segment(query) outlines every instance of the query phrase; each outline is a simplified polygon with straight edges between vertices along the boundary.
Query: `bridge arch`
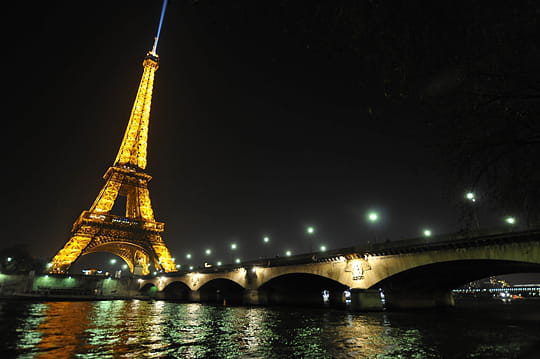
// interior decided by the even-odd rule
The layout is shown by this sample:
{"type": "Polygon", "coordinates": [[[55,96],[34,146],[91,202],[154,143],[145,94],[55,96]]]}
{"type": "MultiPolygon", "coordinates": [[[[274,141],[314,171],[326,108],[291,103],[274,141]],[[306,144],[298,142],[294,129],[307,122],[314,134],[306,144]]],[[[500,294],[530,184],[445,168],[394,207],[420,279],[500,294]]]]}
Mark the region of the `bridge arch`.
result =
{"type": "Polygon", "coordinates": [[[370,288],[376,288],[380,287],[384,289],[395,290],[411,290],[434,289],[451,290],[473,281],[487,277],[508,274],[535,272],[540,272],[540,264],[526,262],[507,260],[477,259],[473,260],[458,260],[429,263],[400,271],[393,274],[370,286],[370,288]]]}
{"type": "Polygon", "coordinates": [[[153,283],[149,282],[147,282],[139,289],[139,293],[143,296],[154,298],[155,297],[158,290],[157,286],[153,283]]]}
{"type": "Polygon", "coordinates": [[[414,266],[394,265],[393,270],[385,276],[381,276],[376,281],[372,275],[372,282],[365,286],[369,289],[380,288],[383,293],[386,307],[390,309],[400,309],[420,307],[447,306],[454,306],[452,290],[472,281],[496,275],[532,272],[540,272],[540,263],[525,262],[517,260],[505,259],[459,259],[418,263],[414,266]]]}
{"type": "Polygon", "coordinates": [[[227,278],[216,278],[208,281],[199,288],[200,301],[203,302],[221,304],[233,304],[240,305],[243,301],[244,287],[232,280],[227,278]]]}
{"type": "Polygon", "coordinates": [[[177,280],[169,283],[164,287],[163,292],[163,298],[167,300],[176,301],[190,301],[190,294],[191,290],[189,286],[185,283],[181,281],[177,280]]]}
{"type": "Polygon", "coordinates": [[[276,276],[262,284],[259,288],[259,292],[265,297],[268,304],[293,305],[328,306],[341,306],[345,305],[345,292],[349,287],[331,278],[317,274],[309,273],[287,273],[276,276]]]}
{"type": "Polygon", "coordinates": [[[265,271],[264,275],[258,276],[259,271],[256,271],[254,275],[257,283],[262,286],[271,281],[285,275],[297,274],[309,276],[312,275],[318,277],[326,278],[336,282],[345,287],[351,287],[350,275],[345,274],[344,268],[347,266],[346,262],[338,262],[336,263],[328,264],[314,263],[306,265],[296,265],[276,267],[270,267],[271,271],[265,271]]]}
{"type": "Polygon", "coordinates": [[[206,273],[189,273],[187,279],[190,286],[193,290],[197,290],[205,285],[209,282],[218,279],[229,280],[244,288],[246,287],[246,277],[250,277],[250,273],[244,268],[239,268],[235,270],[230,272],[206,273]]]}

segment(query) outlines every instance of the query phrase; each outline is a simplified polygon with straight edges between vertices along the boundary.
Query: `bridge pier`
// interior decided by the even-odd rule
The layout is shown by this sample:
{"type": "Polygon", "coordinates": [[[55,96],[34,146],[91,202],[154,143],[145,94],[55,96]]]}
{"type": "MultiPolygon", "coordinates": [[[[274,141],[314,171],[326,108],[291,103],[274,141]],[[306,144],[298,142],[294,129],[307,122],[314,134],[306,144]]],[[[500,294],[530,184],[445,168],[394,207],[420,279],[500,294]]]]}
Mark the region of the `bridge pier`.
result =
{"type": "Polygon", "coordinates": [[[380,294],[378,289],[351,289],[350,292],[351,298],[350,309],[354,311],[383,311],[383,304],[381,299],[380,294]]]}
{"type": "Polygon", "coordinates": [[[337,308],[342,309],[346,307],[345,294],[343,290],[333,290],[335,291],[330,291],[329,295],[328,304],[327,302],[328,307],[333,308],[337,308]]]}
{"type": "Polygon", "coordinates": [[[243,293],[243,304],[248,305],[264,305],[268,304],[268,296],[266,291],[259,290],[255,289],[245,289],[243,293]]]}
{"type": "Polygon", "coordinates": [[[192,302],[200,302],[201,300],[201,295],[200,291],[196,290],[190,290],[188,294],[189,301],[192,302]]]}
{"type": "Polygon", "coordinates": [[[427,292],[407,291],[390,291],[385,293],[385,306],[389,309],[401,310],[404,309],[417,309],[443,307],[451,307],[455,305],[454,298],[451,291],[431,291],[427,292]]]}

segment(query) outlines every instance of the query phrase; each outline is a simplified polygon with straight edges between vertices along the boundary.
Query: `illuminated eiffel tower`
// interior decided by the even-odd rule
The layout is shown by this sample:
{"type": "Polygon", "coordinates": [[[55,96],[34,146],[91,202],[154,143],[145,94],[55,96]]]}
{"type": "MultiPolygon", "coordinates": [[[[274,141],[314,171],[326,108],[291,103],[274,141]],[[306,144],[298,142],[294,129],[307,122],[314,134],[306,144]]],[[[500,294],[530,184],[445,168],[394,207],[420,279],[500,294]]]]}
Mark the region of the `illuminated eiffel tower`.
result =
{"type": "Polygon", "coordinates": [[[148,52],[143,61],[143,74],[125,133],[113,166],[108,169],[103,177],[106,182],[90,209],[83,211],[73,225],[70,238],[56,254],[49,265],[49,272],[54,273],[65,273],[80,256],[97,252],[108,252],[117,255],[127,263],[132,273],[141,274],[149,274],[151,264],[159,271],[171,272],[176,270],[176,265],[161,235],[164,229],[164,223],[155,221],[148,186],[151,176],[144,171],[147,164],[147,145],[148,131],[154,75],[159,66],[159,57],[156,52],[161,26],[167,2],[164,0],[158,31],[152,50],[148,52]]]}

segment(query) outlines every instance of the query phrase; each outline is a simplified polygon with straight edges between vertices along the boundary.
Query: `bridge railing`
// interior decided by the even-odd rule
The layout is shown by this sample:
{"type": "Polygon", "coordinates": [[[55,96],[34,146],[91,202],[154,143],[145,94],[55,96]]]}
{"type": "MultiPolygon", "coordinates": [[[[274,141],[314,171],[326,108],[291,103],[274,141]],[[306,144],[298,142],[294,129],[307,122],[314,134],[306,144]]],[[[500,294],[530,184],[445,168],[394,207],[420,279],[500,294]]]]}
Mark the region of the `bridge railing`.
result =
{"type": "MultiPolygon", "coordinates": [[[[239,264],[229,264],[198,268],[195,271],[202,273],[229,272],[240,268],[263,267],[268,267],[338,261],[344,261],[369,255],[373,256],[399,254],[434,250],[439,249],[471,247],[495,243],[530,241],[540,241],[540,227],[517,231],[502,230],[498,228],[465,233],[458,233],[428,237],[421,237],[395,241],[388,241],[357,246],[295,255],[291,256],[260,258],[243,262],[239,264]]],[[[182,270],[178,272],[169,273],[164,275],[180,275],[194,271],[182,270]]]]}
{"type": "Polygon", "coordinates": [[[540,228],[534,227],[526,230],[511,230],[504,228],[493,228],[475,231],[461,232],[430,237],[419,237],[410,239],[395,241],[389,241],[377,243],[373,243],[367,246],[355,247],[354,251],[362,251],[368,254],[374,255],[397,252],[401,253],[421,251],[453,247],[469,247],[483,245],[489,242],[494,243],[540,240],[540,228]]]}

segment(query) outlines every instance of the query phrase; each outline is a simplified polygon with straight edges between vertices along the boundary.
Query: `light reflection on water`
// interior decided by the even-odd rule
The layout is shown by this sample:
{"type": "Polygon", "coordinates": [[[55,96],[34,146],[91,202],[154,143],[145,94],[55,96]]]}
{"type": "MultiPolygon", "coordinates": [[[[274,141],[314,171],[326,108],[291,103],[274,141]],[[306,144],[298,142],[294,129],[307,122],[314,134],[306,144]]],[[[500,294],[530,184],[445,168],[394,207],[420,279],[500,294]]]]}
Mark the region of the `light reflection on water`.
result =
{"type": "Polygon", "coordinates": [[[244,307],[226,307],[196,304],[184,304],[159,301],[119,301],[88,302],[0,302],[0,318],[2,338],[2,358],[194,358],[378,358],[528,358],[525,353],[532,350],[540,341],[540,302],[530,303],[525,306],[505,306],[505,310],[487,307],[441,311],[360,313],[323,309],[244,307]]]}

